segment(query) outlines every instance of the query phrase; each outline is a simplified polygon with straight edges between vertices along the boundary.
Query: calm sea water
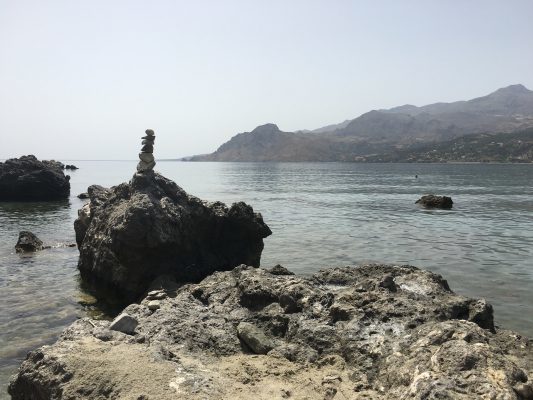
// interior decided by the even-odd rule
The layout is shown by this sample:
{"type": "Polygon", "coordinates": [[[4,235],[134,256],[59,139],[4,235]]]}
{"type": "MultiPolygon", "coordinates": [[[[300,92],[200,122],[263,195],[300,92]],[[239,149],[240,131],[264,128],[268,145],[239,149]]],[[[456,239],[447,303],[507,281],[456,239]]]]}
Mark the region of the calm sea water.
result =
{"type": "MultiPolygon", "coordinates": [[[[457,293],[475,297],[485,297],[494,305],[497,324],[533,336],[533,165],[478,165],[303,163],[197,163],[159,162],[156,169],[179,184],[190,193],[207,200],[220,200],[228,203],[244,200],[262,214],[274,234],[265,241],[262,263],[266,267],[279,263],[300,274],[312,273],[322,267],[348,265],[371,261],[420,266],[443,275],[457,293]],[[427,192],[453,196],[455,209],[448,211],[426,211],[415,206],[414,201],[427,192]]],[[[109,186],[131,179],[136,163],[132,161],[77,161],[80,170],[71,173],[72,195],[68,201],[53,203],[0,203],[0,386],[0,393],[4,393],[9,378],[29,350],[54,341],[63,328],[81,315],[98,313],[98,305],[79,288],[77,265],[78,253],[76,248],[57,247],[30,255],[15,255],[14,247],[20,230],[31,230],[47,244],[56,245],[74,242],[73,222],[83,202],[75,197],[93,183],[109,186]]]]}

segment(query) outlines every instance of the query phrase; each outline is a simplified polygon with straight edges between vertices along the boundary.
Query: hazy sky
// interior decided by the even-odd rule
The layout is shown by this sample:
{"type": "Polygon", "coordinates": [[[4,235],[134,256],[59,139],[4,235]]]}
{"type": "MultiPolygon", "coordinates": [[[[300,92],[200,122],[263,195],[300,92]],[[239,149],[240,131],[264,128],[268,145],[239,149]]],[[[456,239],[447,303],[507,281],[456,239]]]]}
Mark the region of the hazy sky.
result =
{"type": "Polygon", "coordinates": [[[72,159],[136,159],[144,129],[153,128],[156,132],[155,157],[168,158],[211,152],[235,134],[271,121],[284,130],[312,129],[353,118],[369,110],[411,103],[416,105],[473,98],[517,82],[533,90],[533,1],[450,0],[390,1],[307,0],[177,1],[90,0],[46,1],[0,0],[0,159],[32,153],[41,158],[72,159]]]}

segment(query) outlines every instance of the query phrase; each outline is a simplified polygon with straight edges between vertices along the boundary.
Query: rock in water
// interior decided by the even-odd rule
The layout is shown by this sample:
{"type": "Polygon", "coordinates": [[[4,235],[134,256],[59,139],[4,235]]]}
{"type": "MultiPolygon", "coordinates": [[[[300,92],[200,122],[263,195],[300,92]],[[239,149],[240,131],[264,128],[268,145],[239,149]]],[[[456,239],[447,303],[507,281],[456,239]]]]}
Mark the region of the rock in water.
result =
{"type": "Polygon", "coordinates": [[[31,252],[37,251],[43,249],[43,242],[35,235],[31,232],[27,231],[21,231],[17,242],[15,246],[16,253],[31,252]]]}
{"type": "Polygon", "coordinates": [[[138,304],[131,304],[123,311],[138,321],[134,337],[109,330],[109,322],[80,319],[66,329],[57,342],[29,353],[9,387],[13,400],[90,399],[277,399],[289,396],[295,399],[330,399],[335,392],[342,394],[333,398],[390,400],[411,399],[529,399],[531,394],[533,375],[533,349],[528,339],[516,333],[493,327],[491,307],[485,302],[454,294],[441,276],[409,266],[365,265],[355,268],[346,267],[323,270],[311,276],[276,275],[260,268],[240,266],[231,271],[214,273],[198,284],[183,285],[160,301],[160,308],[152,313],[148,308],[152,297],[161,292],[152,292],[138,304]],[[285,311],[282,304],[290,296],[296,305],[291,312],[285,311]],[[383,287],[384,276],[395,283],[396,292],[383,287]],[[482,323],[475,317],[481,312],[488,317],[482,323]]]}
{"type": "Polygon", "coordinates": [[[427,208],[433,208],[450,209],[454,206],[451,197],[443,196],[438,196],[430,194],[431,195],[424,195],[414,203],[419,204],[427,208]]]}
{"type": "Polygon", "coordinates": [[[115,290],[124,297],[124,301],[133,301],[147,289],[151,281],[160,275],[168,274],[178,281],[198,281],[215,271],[228,270],[240,264],[259,265],[264,239],[272,233],[263,221],[262,216],[245,203],[235,203],[229,208],[221,202],[209,203],[189,195],[172,181],[152,171],[134,174],[131,181],[107,190],[97,186],[88,187],[90,202],[79,211],[79,218],[75,221],[76,238],[80,251],[79,268],[82,278],[88,283],[107,286],[115,290]]]}
{"type": "Polygon", "coordinates": [[[10,159],[0,164],[0,201],[44,201],[65,199],[69,197],[70,189],[69,176],[64,174],[63,169],[63,164],[56,161],[39,161],[33,154],[15,159],[10,159]]]}

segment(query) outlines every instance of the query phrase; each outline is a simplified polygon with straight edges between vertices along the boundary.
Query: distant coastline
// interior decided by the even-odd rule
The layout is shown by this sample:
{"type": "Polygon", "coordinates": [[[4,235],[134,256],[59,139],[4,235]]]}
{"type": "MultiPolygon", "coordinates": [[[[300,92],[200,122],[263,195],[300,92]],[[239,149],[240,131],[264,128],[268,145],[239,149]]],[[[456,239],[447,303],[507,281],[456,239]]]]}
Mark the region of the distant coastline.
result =
{"type": "Polygon", "coordinates": [[[352,120],[309,131],[284,132],[272,123],[261,125],[249,132],[239,133],[223,144],[214,153],[183,157],[182,161],[241,161],[260,162],[264,161],[291,162],[489,162],[533,163],[533,92],[522,85],[511,85],[479,98],[449,103],[436,103],[420,107],[407,105],[384,110],[372,110],[352,120]]]}

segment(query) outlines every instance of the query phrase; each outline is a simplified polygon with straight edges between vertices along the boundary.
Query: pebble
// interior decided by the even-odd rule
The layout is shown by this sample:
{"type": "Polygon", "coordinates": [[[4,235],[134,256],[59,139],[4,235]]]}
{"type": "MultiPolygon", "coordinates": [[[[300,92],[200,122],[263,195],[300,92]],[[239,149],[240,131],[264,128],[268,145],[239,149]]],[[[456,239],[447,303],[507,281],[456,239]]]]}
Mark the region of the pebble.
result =
{"type": "Polygon", "coordinates": [[[153,151],[153,145],[151,144],[146,144],[142,147],[141,152],[146,153],[152,153],[153,151]]]}
{"type": "Polygon", "coordinates": [[[142,162],[143,161],[147,163],[150,163],[154,161],[154,157],[152,153],[139,153],[139,158],[142,162]]]}
{"type": "Polygon", "coordinates": [[[152,311],[154,311],[160,308],[160,301],[158,300],[151,300],[150,302],[149,300],[147,307],[152,311]]]}

